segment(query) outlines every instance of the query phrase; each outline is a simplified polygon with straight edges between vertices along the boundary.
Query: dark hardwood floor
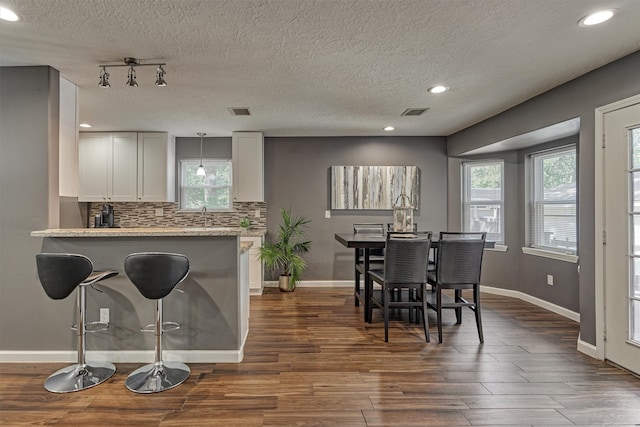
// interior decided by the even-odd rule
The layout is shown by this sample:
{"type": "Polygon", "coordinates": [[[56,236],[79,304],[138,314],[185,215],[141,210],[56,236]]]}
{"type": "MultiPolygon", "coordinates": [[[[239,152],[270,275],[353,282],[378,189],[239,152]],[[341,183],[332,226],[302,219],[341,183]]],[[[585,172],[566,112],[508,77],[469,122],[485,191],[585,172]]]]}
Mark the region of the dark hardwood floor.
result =
{"type": "Polygon", "coordinates": [[[250,332],[242,364],[191,364],[192,373],[186,383],[174,389],[154,395],[136,395],[125,389],[124,379],[138,364],[118,364],[118,372],[107,383],[79,393],[51,394],[42,388],[46,376],[65,364],[0,364],[0,425],[167,426],[401,426],[549,426],[576,425],[585,426],[640,425],[640,379],[622,370],[576,352],[578,324],[519,300],[482,294],[485,344],[479,345],[472,312],[465,310],[462,325],[454,325],[454,312],[446,312],[444,342],[438,345],[434,314],[430,312],[432,343],[425,343],[421,326],[398,320],[391,321],[389,343],[385,343],[381,314],[375,310],[372,325],[363,323],[362,308],[355,308],[350,288],[299,288],[291,294],[269,287],[264,295],[251,298],[250,332]]]}

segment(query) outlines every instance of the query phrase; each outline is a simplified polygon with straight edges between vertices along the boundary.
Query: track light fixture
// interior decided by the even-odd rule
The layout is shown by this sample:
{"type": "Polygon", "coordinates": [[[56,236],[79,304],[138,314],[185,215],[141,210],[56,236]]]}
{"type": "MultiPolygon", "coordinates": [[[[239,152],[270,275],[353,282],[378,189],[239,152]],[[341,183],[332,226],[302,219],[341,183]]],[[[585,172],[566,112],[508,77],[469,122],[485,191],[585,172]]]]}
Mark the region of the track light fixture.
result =
{"type": "Polygon", "coordinates": [[[124,64],[100,64],[99,67],[101,68],[100,75],[99,87],[106,88],[110,87],[109,79],[110,75],[107,71],[107,67],[129,67],[126,84],[126,86],[137,87],[138,85],[136,78],[136,74],[135,67],[142,66],[157,66],[155,85],[161,87],[167,86],[167,82],[164,78],[166,72],[163,68],[167,63],[141,63],[138,59],[131,57],[124,57],[124,64]]]}
{"type": "Polygon", "coordinates": [[[126,85],[132,87],[137,87],[138,85],[137,81],[136,80],[136,75],[135,70],[133,66],[131,66],[129,70],[126,85]]]}
{"type": "Polygon", "coordinates": [[[107,88],[110,87],[109,79],[110,75],[106,70],[106,67],[102,67],[102,69],[100,75],[99,87],[103,88],[107,88]]]}
{"type": "Polygon", "coordinates": [[[162,65],[160,65],[156,71],[156,80],[155,85],[158,86],[163,87],[167,85],[166,81],[164,80],[164,76],[166,73],[164,69],[163,70],[162,65]]]}

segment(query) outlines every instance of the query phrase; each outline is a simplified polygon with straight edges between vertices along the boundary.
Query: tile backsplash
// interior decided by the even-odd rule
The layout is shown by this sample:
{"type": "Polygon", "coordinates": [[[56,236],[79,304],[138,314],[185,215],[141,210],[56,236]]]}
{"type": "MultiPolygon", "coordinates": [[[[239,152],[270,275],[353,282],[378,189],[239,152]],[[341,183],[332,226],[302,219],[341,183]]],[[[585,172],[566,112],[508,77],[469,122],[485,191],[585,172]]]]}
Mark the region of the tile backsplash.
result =
{"type": "MultiPolygon", "coordinates": [[[[178,203],[154,202],[115,202],[110,204],[114,207],[114,226],[125,228],[155,228],[178,227],[204,227],[204,219],[201,212],[179,211],[178,203]],[[161,210],[162,216],[156,214],[157,210],[161,210]]],[[[207,225],[215,227],[238,227],[241,219],[246,217],[250,219],[252,229],[266,229],[266,202],[240,202],[234,204],[234,211],[222,212],[208,211],[207,216],[207,225]],[[256,211],[260,211],[260,216],[256,217],[256,211]]],[[[102,203],[90,203],[89,228],[94,226],[94,217],[100,214],[102,207],[102,203]]]]}

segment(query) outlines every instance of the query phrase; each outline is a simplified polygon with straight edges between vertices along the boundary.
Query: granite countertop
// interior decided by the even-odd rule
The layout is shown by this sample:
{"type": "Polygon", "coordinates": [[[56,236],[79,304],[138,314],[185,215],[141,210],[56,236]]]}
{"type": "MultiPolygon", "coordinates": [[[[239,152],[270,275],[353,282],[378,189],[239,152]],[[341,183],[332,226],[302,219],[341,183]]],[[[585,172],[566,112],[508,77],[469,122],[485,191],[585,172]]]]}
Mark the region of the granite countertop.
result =
{"type": "Polygon", "coordinates": [[[30,232],[32,237],[143,237],[164,236],[168,237],[211,236],[240,236],[257,237],[266,235],[266,229],[253,229],[245,230],[239,227],[190,227],[186,228],[82,228],[60,229],[50,229],[34,231],[30,232]]]}

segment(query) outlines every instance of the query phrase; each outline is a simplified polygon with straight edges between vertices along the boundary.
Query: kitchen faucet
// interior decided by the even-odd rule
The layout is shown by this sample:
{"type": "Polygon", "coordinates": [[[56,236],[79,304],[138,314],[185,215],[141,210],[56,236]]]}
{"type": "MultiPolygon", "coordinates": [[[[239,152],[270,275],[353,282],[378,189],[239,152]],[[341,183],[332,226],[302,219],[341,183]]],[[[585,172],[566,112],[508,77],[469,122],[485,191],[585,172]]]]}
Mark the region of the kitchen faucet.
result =
{"type": "Polygon", "coordinates": [[[201,212],[201,216],[205,217],[204,218],[204,228],[207,228],[207,210],[206,206],[203,206],[201,212]]]}

